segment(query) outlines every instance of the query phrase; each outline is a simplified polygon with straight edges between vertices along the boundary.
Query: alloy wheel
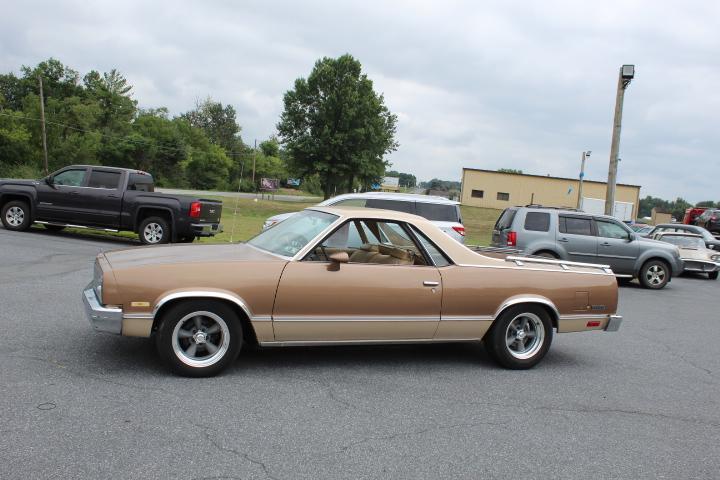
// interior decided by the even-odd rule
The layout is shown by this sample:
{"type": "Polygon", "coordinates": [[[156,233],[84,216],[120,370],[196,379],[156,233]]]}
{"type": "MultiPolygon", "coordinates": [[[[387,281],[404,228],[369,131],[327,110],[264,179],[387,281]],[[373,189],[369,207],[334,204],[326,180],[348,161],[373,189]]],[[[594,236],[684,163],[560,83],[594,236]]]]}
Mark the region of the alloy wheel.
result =
{"type": "Polygon", "coordinates": [[[666,272],[664,268],[660,265],[655,264],[649,267],[646,273],[646,278],[649,284],[654,285],[659,285],[663,283],[666,276],[666,272]]]}
{"type": "Polygon", "coordinates": [[[217,314],[206,311],[197,311],[184,316],[175,326],[172,335],[172,348],[178,359],[185,364],[192,367],[208,367],[218,362],[225,356],[230,344],[230,333],[226,322],[217,314]]]}
{"type": "Polygon", "coordinates": [[[510,321],[505,333],[505,341],[508,352],[514,357],[521,360],[533,357],[542,347],[545,335],[545,329],[541,319],[534,313],[527,312],[519,314],[510,321]]]}
{"type": "Polygon", "coordinates": [[[13,206],[7,210],[5,218],[8,224],[14,227],[18,227],[22,225],[24,221],[25,217],[25,213],[23,209],[17,206],[13,206]]]}
{"type": "Polygon", "coordinates": [[[164,231],[162,226],[157,223],[148,223],[145,227],[143,233],[144,237],[147,242],[152,244],[159,243],[162,239],[164,235],[164,231]]]}

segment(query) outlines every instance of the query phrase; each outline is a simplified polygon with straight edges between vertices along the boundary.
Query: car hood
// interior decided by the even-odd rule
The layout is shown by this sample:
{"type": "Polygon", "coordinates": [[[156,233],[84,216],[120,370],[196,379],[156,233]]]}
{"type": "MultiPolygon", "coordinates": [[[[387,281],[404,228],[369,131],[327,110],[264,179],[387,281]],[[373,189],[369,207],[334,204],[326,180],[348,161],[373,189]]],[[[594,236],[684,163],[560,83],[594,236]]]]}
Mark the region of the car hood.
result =
{"type": "Polygon", "coordinates": [[[711,260],[711,257],[718,254],[718,252],[714,252],[713,250],[701,249],[680,248],[681,258],[685,259],[694,260],[705,260],[703,261],[711,260]]]}
{"type": "Polygon", "coordinates": [[[224,263],[241,261],[256,262],[268,261],[277,262],[285,262],[286,260],[243,243],[238,244],[216,245],[182,245],[152,246],[106,252],[105,256],[112,269],[122,269],[158,265],[200,263],[224,263]]]}

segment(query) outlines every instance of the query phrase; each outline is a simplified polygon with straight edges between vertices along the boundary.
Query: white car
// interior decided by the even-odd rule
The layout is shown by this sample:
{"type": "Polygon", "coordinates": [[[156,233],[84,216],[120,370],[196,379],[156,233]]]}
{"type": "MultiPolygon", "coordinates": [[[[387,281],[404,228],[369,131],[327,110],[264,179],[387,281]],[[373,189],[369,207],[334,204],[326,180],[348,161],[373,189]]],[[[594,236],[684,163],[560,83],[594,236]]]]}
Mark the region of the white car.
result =
{"type": "MultiPolygon", "coordinates": [[[[451,237],[464,244],[465,228],[462,223],[459,202],[436,196],[397,193],[375,192],[366,193],[353,193],[340,195],[324,201],[318,206],[348,206],[384,209],[409,213],[421,216],[431,221],[451,237]]],[[[269,228],[295,214],[296,212],[277,215],[269,218],[264,222],[263,229],[269,228]]]]}

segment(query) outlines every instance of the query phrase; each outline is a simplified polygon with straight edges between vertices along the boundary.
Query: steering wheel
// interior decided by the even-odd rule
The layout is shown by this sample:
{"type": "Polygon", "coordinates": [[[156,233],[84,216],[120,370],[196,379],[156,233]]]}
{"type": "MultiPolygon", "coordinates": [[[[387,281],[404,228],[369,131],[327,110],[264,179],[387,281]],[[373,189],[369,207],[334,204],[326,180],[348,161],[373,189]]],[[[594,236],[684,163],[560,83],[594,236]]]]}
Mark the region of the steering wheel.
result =
{"type": "Polygon", "coordinates": [[[307,245],[308,241],[304,236],[298,234],[286,233],[277,239],[277,244],[282,245],[281,248],[286,254],[288,256],[293,256],[299,251],[306,245],[307,245]]]}

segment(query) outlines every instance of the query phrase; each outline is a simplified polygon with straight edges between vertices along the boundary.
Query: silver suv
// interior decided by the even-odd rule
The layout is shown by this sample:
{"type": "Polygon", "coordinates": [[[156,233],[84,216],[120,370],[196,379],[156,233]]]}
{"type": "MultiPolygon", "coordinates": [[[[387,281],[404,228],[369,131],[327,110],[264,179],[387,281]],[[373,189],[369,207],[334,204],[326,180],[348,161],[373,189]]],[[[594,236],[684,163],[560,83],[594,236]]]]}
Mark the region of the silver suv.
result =
{"type": "Polygon", "coordinates": [[[681,274],[684,268],[678,248],[666,243],[640,237],[623,223],[610,216],[589,214],[584,212],[531,205],[505,209],[495,224],[492,236],[492,245],[496,247],[512,247],[522,250],[527,254],[566,260],[609,265],[618,278],[629,280],[636,277],[645,288],[662,289],[675,276],[681,274]]]}
{"type": "MultiPolygon", "coordinates": [[[[373,192],[353,193],[340,195],[324,201],[318,206],[346,206],[382,209],[397,211],[414,214],[425,218],[431,221],[442,230],[460,243],[464,243],[465,235],[465,229],[462,223],[459,202],[436,196],[396,193],[373,192]]],[[[282,221],[296,213],[292,212],[273,216],[264,221],[263,229],[266,229],[282,221]]]]}

